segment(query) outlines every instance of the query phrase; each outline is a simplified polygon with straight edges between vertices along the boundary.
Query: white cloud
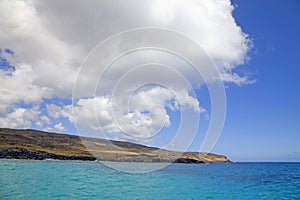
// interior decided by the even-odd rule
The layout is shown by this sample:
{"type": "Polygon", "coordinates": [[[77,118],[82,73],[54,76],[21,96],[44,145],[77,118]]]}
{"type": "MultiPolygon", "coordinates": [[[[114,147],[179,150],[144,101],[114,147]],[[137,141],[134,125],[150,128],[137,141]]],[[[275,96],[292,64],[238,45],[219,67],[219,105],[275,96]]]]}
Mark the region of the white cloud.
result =
{"type": "MultiPolygon", "coordinates": [[[[17,107],[11,108],[11,112],[5,115],[0,115],[0,127],[15,128],[28,128],[37,127],[41,129],[48,125],[48,126],[52,124],[51,119],[47,116],[42,113],[38,106],[34,106],[32,107],[27,108],[17,107]]],[[[61,131],[61,130],[63,126],[58,125],[57,123],[57,130],[61,131]]]]}
{"type": "Polygon", "coordinates": [[[1,117],[0,120],[0,127],[15,128],[30,128],[33,122],[37,120],[40,113],[37,107],[34,107],[29,109],[21,108],[17,108],[15,109],[5,117],[1,117]]]}
{"type": "Polygon", "coordinates": [[[132,96],[130,100],[131,100],[133,105],[135,109],[142,110],[146,108],[149,108],[149,106],[158,105],[163,105],[164,107],[168,107],[173,110],[178,110],[180,105],[183,108],[187,107],[190,108],[196,112],[204,111],[203,108],[200,108],[198,100],[188,94],[188,91],[184,90],[178,91],[180,90],[172,90],[170,91],[169,89],[160,87],[154,87],[147,90],[143,90],[138,92],[132,96]],[[174,91],[174,94],[170,92],[174,91]],[[175,100],[173,102],[173,104],[171,100],[175,100]]]}
{"type": "Polygon", "coordinates": [[[78,122],[79,124],[83,124],[88,126],[93,129],[97,130],[98,128],[98,123],[95,116],[96,112],[98,115],[98,120],[103,124],[104,128],[112,123],[113,119],[113,118],[110,111],[110,99],[106,97],[95,97],[97,98],[80,99],[77,103],[73,108],[70,105],[64,106],[60,113],[60,115],[67,118],[72,122],[78,122]]]}
{"type": "Polygon", "coordinates": [[[244,76],[242,77],[236,73],[229,74],[227,73],[223,73],[221,77],[223,81],[233,83],[239,86],[241,86],[245,84],[250,84],[255,83],[255,80],[252,79],[252,81],[248,76],[244,76]]]}
{"type": "Polygon", "coordinates": [[[35,124],[37,127],[42,128],[43,128],[44,125],[50,125],[51,123],[50,119],[48,119],[50,118],[44,115],[40,115],[39,118],[40,119],[36,121],[35,124]]]}
{"type": "MultiPolygon", "coordinates": [[[[32,97],[40,98],[45,97],[49,97],[49,95],[57,95],[62,96],[65,94],[69,95],[72,87],[72,82],[76,73],[76,67],[73,65],[78,55],[78,49],[57,38],[48,25],[44,23],[40,17],[38,12],[35,7],[36,2],[32,1],[12,0],[2,0],[0,3],[0,47],[11,49],[16,52],[18,61],[15,65],[16,69],[15,73],[10,77],[6,77],[1,74],[1,79],[7,78],[7,81],[15,82],[20,87],[33,87],[29,90],[35,92],[42,90],[48,90],[47,94],[39,92],[32,97]],[[15,80],[15,76],[18,76],[19,80],[15,80]],[[19,85],[17,81],[23,81],[19,85]]],[[[5,85],[1,85],[1,89],[7,90],[7,93],[16,91],[14,89],[5,85]]],[[[31,95],[26,95],[30,98],[31,95]]]]}
{"type": "Polygon", "coordinates": [[[41,102],[43,97],[45,98],[49,97],[50,88],[40,87],[34,84],[33,82],[35,78],[33,75],[33,70],[30,66],[26,65],[20,65],[19,68],[10,75],[6,75],[0,72],[0,93],[1,91],[0,103],[1,105],[0,114],[5,112],[7,108],[11,105],[19,102],[23,102],[27,104],[30,103],[37,103],[41,102]]]}
{"type": "Polygon", "coordinates": [[[55,125],[54,126],[54,130],[61,132],[62,131],[66,130],[66,129],[62,124],[61,122],[55,125]]]}
{"type": "MultiPolygon", "coordinates": [[[[90,50],[100,42],[112,35],[128,29],[140,27],[159,27],[173,29],[187,35],[203,47],[216,64],[222,75],[224,81],[240,85],[251,83],[247,76],[240,75],[234,72],[235,67],[244,63],[247,59],[247,53],[251,45],[247,36],[236,23],[232,15],[233,7],[229,0],[142,0],[125,1],[121,0],[93,1],[74,0],[66,6],[61,1],[53,0],[38,1],[22,0],[1,0],[0,5],[0,47],[14,50],[17,56],[14,61],[15,71],[9,76],[0,69],[0,112],[3,116],[0,125],[6,127],[27,127],[31,125],[31,121],[38,115],[38,110],[19,108],[13,109],[19,102],[40,104],[44,98],[71,98],[74,79],[81,62],[90,50]],[[33,118],[28,117],[29,112],[33,118]]],[[[107,85],[100,97],[93,98],[89,96],[84,96],[86,90],[94,90],[93,80],[98,79],[94,66],[88,68],[82,78],[82,85],[83,91],[77,95],[78,101],[74,109],[76,119],[72,114],[72,108],[69,104],[63,107],[52,104],[47,105],[48,116],[58,120],[59,115],[68,118],[71,122],[78,121],[95,129],[99,126],[93,115],[95,105],[97,115],[105,131],[112,132],[120,131],[114,120],[110,108],[112,99],[105,91],[110,91],[112,80],[117,80],[126,68],[122,65],[118,65],[107,78],[107,85]]],[[[179,105],[172,103],[173,95],[165,89],[154,86],[151,90],[141,91],[132,96],[132,101],[135,109],[124,112],[126,106],[122,100],[118,100],[117,104],[122,112],[118,113],[119,125],[122,129],[138,134],[142,132],[149,135],[163,125],[169,126],[172,122],[165,108],[179,110],[179,105]],[[134,126],[134,122],[140,126],[134,126]]],[[[206,111],[199,106],[199,101],[189,94],[190,88],[177,86],[171,76],[167,76],[162,71],[155,76],[176,85],[172,89],[181,107],[199,112],[206,111]]],[[[177,61],[176,69],[181,68],[179,72],[191,79],[195,78],[192,71],[187,70],[184,65],[177,61]]],[[[39,127],[49,123],[45,117],[41,122],[36,122],[39,127]]],[[[107,54],[118,51],[119,44],[115,45],[107,54]]],[[[151,58],[155,55],[145,51],[142,56],[151,58]]],[[[174,61],[172,58],[157,56],[157,60],[164,59],[174,61]]],[[[56,124],[57,130],[62,130],[62,124],[56,124]]],[[[140,79],[145,79],[147,75],[140,75],[140,79]]]]}
{"type": "Polygon", "coordinates": [[[67,118],[74,123],[87,126],[95,130],[101,130],[105,133],[125,133],[135,137],[144,138],[149,138],[163,128],[171,126],[171,120],[166,108],[176,111],[183,109],[190,109],[196,112],[205,112],[205,110],[199,106],[198,100],[188,94],[185,91],[172,94],[168,89],[155,86],[156,87],[151,87],[146,90],[137,91],[131,95],[129,104],[125,103],[123,99],[112,99],[111,97],[103,96],[84,99],[80,99],[73,108],[69,105],[62,107],[51,105],[47,106],[47,108],[51,109],[55,108],[55,113],[60,115],[52,116],[57,118],[60,116],[67,118]]]}
{"type": "Polygon", "coordinates": [[[232,15],[232,12],[234,8],[229,0],[193,0],[189,1],[181,0],[169,0],[163,1],[157,0],[152,2],[151,3],[151,13],[154,20],[162,25],[178,30],[186,34],[198,42],[219,65],[220,68],[225,67],[233,67],[240,64],[243,64],[245,60],[247,51],[249,50],[249,40],[246,35],[236,23],[232,15]]]}
{"type": "Polygon", "coordinates": [[[56,125],[49,127],[51,126],[47,126],[47,127],[43,129],[43,131],[52,132],[62,132],[67,130],[67,127],[66,129],[60,121],[59,123],[55,124],[56,125]]]}
{"type": "Polygon", "coordinates": [[[55,119],[59,118],[60,113],[61,109],[60,107],[54,104],[47,104],[46,106],[47,112],[49,116],[55,119]]]}

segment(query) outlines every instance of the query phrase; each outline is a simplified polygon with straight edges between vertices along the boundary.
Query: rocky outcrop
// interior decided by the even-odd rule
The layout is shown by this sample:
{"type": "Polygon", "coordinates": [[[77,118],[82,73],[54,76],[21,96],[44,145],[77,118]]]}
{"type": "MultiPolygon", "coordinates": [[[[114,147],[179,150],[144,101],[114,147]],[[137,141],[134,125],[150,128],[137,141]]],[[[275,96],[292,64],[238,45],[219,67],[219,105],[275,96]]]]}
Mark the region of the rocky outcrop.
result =
{"type": "Polygon", "coordinates": [[[24,159],[43,160],[47,159],[66,160],[76,160],[91,161],[95,161],[96,159],[95,157],[89,156],[67,156],[54,154],[40,151],[30,151],[26,149],[18,148],[2,148],[4,149],[0,149],[0,158],[5,159],[24,159]]]}
{"type": "Polygon", "coordinates": [[[175,160],[174,163],[182,163],[191,164],[195,164],[204,163],[204,161],[192,159],[190,158],[179,158],[175,160]]]}

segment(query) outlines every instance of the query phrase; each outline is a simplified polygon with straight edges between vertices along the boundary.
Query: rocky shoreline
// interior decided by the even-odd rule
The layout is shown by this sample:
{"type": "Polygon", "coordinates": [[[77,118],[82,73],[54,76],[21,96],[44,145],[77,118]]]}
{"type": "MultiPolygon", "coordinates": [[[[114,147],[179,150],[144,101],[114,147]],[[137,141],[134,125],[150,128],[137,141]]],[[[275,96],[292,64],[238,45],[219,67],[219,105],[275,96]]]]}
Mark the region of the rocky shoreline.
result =
{"type": "MultiPolygon", "coordinates": [[[[45,160],[49,159],[60,160],[71,160],[92,161],[96,161],[97,159],[96,157],[90,156],[70,156],[58,155],[50,153],[39,151],[38,152],[34,151],[30,151],[25,149],[19,148],[2,148],[4,149],[0,149],[0,159],[22,159],[27,160],[25,159],[34,160],[45,160]]],[[[198,164],[205,163],[205,162],[193,159],[187,158],[179,158],[173,161],[173,163],[198,164]]],[[[163,162],[158,160],[157,162],[163,162]]]]}
{"type": "Polygon", "coordinates": [[[30,151],[25,149],[19,148],[2,148],[4,149],[0,149],[0,159],[22,159],[41,160],[51,159],[60,160],[74,160],[91,161],[95,161],[96,159],[95,157],[89,156],[70,156],[58,155],[50,153],[39,151],[30,151]]]}

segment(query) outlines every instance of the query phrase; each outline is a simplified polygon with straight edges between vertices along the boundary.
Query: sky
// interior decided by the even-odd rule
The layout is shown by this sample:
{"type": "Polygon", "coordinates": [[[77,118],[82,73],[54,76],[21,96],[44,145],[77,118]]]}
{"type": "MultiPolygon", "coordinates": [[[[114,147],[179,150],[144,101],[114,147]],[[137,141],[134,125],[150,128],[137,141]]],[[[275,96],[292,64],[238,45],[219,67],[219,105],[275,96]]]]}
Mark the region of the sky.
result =
{"type": "Polygon", "coordinates": [[[252,59],[244,67],[250,69],[256,79],[256,83],[242,87],[231,87],[227,88],[228,105],[226,122],[220,139],[214,150],[226,152],[237,160],[244,161],[300,161],[300,94],[299,90],[300,84],[300,61],[299,57],[300,47],[299,48],[300,41],[299,37],[300,31],[300,5],[298,1],[232,1],[238,6],[233,13],[238,24],[253,38],[254,46],[249,55],[252,59]]]}
{"type": "Polygon", "coordinates": [[[142,2],[137,0],[125,1],[118,0],[102,1],[74,1],[68,6],[60,1],[22,1],[0,0],[0,127],[15,128],[30,128],[46,131],[130,141],[169,149],[197,151],[202,150],[227,155],[232,161],[300,161],[300,69],[299,48],[300,22],[300,3],[296,1],[249,1],[227,0],[213,1],[209,0],[193,1],[173,0],[175,1],[147,0],[142,2]]]}

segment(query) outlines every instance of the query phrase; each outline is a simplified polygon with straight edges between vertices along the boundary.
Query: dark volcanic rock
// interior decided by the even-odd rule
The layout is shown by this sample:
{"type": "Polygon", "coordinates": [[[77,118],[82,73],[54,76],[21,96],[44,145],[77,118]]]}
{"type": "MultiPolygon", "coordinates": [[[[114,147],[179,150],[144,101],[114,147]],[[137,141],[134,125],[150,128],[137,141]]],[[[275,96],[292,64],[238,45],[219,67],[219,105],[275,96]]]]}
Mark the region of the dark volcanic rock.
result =
{"type": "Polygon", "coordinates": [[[83,156],[70,156],[58,155],[45,152],[37,151],[30,151],[25,149],[19,148],[3,148],[5,149],[0,149],[0,158],[11,159],[28,159],[41,160],[48,159],[67,160],[76,160],[93,161],[97,159],[95,157],[83,156]]]}
{"type": "Polygon", "coordinates": [[[187,163],[194,164],[204,163],[203,161],[187,158],[179,158],[177,159],[172,163],[184,163],[189,164],[187,163]]]}

